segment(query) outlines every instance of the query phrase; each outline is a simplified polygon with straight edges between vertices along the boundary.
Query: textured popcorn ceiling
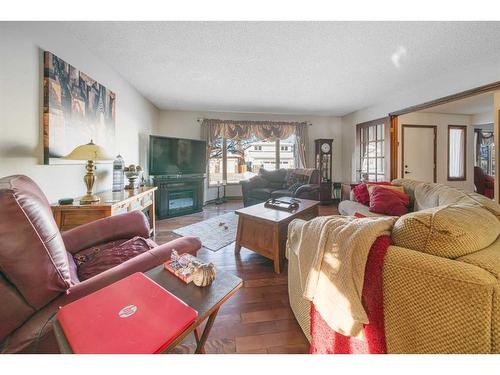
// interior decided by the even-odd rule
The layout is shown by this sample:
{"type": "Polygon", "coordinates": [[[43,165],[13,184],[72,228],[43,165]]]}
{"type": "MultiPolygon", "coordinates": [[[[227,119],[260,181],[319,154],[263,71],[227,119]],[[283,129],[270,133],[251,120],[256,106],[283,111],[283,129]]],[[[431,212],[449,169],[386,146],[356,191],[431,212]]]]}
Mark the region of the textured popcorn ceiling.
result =
{"type": "Polygon", "coordinates": [[[477,74],[482,64],[500,64],[500,22],[236,22],[66,22],[66,27],[92,51],[110,65],[160,109],[224,111],[332,115],[343,115],[381,102],[385,96],[428,80],[438,82],[442,74],[456,72],[458,80],[462,74],[477,74]]]}

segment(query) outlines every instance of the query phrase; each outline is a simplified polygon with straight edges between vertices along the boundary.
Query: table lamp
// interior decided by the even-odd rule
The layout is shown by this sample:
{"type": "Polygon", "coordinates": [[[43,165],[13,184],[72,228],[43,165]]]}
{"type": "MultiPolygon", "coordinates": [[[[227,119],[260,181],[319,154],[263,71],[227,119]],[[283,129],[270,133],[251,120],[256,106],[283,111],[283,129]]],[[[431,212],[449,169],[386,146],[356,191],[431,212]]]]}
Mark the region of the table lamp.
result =
{"type": "Polygon", "coordinates": [[[93,194],[93,188],[96,178],[94,174],[94,161],[110,160],[114,159],[107,155],[106,151],[101,146],[94,144],[92,140],[87,144],[81,145],[77,147],[67,155],[63,157],[63,159],[70,160],[87,160],[86,170],[87,172],[83,178],[87,188],[87,194],[80,199],[80,204],[88,204],[100,201],[100,198],[93,194]]]}

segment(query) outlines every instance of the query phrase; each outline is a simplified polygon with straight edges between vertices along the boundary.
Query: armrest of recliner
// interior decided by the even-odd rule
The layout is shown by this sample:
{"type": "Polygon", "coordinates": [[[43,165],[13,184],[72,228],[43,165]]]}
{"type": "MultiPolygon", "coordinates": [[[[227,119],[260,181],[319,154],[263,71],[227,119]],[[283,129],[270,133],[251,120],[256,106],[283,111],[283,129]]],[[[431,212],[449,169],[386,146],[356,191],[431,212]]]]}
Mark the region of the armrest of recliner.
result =
{"type": "Polygon", "coordinates": [[[70,300],[75,300],[98,290],[119,280],[136,272],[145,272],[159,265],[170,259],[171,253],[175,249],[179,254],[188,253],[195,255],[201,246],[201,242],[196,237],[182,237],[159,246],[128,260],[120,265],[114,267],[69,288],[67,293],[70,300]]]}
{"type": "Polygon", "coordinates": [[[112,216],[94,221],[69,230],[62,233],[62,237],[67,251],[71,253],[75,253],[82,250],[99,244],[121,239],[129,239],[137,236],[149,238],[150,227],[146,217],[141,211],[134,211],[126,213],[112,216]]]}

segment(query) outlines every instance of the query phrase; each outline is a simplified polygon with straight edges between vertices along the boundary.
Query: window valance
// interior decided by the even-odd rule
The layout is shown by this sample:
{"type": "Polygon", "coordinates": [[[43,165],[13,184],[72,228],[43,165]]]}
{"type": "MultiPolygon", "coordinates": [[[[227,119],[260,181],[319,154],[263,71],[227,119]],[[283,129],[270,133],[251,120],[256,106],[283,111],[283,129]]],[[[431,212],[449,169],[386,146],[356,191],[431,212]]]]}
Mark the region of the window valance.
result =
{"type": "Polygon", "coordinates": [[[243,121],[211,119],[203,119],[202,124],[206,133],[209,144],[213,144],[218,138],[223,138],[237,140],[249,139],[254,136],[260,139],[272,141],[286,139],[300,131],[297,131],[299,127],[307,127],[307,122],[289,122],[267,121],[243,121]]]}

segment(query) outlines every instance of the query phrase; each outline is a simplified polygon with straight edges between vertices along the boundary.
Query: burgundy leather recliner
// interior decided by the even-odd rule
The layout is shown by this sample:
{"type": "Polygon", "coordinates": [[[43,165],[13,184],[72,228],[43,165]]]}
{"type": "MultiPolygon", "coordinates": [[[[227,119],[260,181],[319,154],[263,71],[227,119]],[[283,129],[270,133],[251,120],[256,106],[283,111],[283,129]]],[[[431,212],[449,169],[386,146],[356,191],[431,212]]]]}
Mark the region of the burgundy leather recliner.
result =
{"type": "Polygon", "coordinates": [[[149,240],[149,225],[144,214],[136,211],[99,220],[61,233],[54,220],[49,203],[41,190],[29,177],[17,175],[0,178],[0,352],[5,353],[57,353],[58,349],[50,320],[59,307],[104,287],[135,272],[144,272],[168,260],[173,249],[181,253],[188,252],[195,255],[201,244],[195,237],[183,237],[160,246],[149,240]],[[89,249],[92,250],[95,274],[89,274],[92,270],[87,269],[84,280],[79,280],[79,253],[89,258],[89,249]],[[99,263],[100,246],[106,254],[107,270],[100,272],[99,263]],[[120,255],[111,260],[114,245],[120,255]],[[128,243],[134,243],[134,250],[126,252],[128,243]],[[142,251],[138,245],[144,244],[142,251]],[[136,237],[144,237],[146,241],[136,237]],[[127,260],[126,256],[134,256],[127,260]]]}

